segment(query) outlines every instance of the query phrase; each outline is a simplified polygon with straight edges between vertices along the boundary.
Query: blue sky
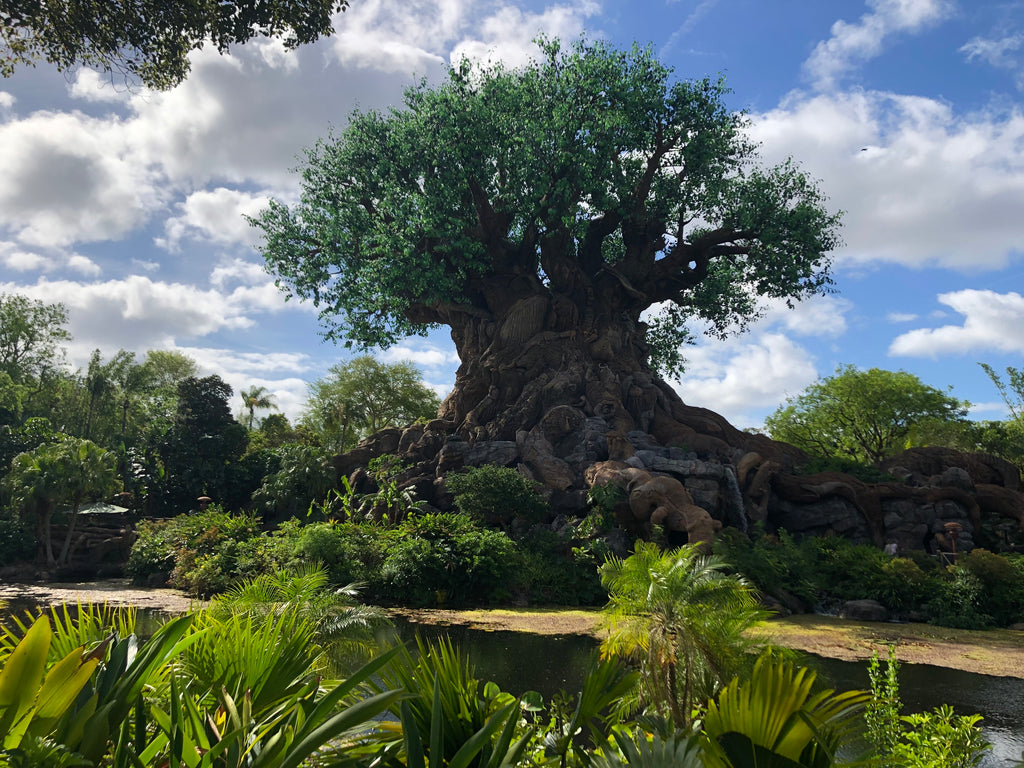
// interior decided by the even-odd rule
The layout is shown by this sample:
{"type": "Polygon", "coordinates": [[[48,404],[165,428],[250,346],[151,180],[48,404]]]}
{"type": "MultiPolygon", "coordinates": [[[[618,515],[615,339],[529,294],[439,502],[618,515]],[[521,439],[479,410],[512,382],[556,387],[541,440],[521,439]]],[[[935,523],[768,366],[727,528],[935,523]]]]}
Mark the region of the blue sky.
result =
{"type": "MultiPolygon", "coordinates": [[[[1001,418],[1006,412],[977,362],[1021,366],[1024,343],[1024,3],[998,0],[883,0],[812,3],[794,0],[495,1],[485,0],[357,0],[335,23],[338,35],[292,53],[272,41],[253,41],[226,57],[207,50],[194,55],[192,76],[174,91],[153,94],[83,69],[68,76],[41,65],[0,81],[0,292],[18,292],[69,307],[72,366],[83,366],[91,350],[180,349],[237,388],[266,385],[290,418],[300,415],[308,383],[351,353],[321,341],[313,307],[285,301],[263,269],[243,214],[256,212],[268,198],[294,199],[301,151],[356,110],[396,104],[404,87],[421,77],[437,80],[453,58],[495,56],[515,65],[529,59],[535,35],[604,38],[618,45],[650,44],[681,78],[724,73],[731,87],[730,106],[747,111],[767,163],[794,157],[820,181],[833,207],[844,211],[843,246],[835,255],[836,294],[787,309],[772,305],[748,333],[723,342],[707,340],[687,351],[689,371],[677,387],[686,402],[717,410],[741,427],[755,427],[786,398],[842,364],[906,370],[975,404],[975,418],[1001,418]]],[[[457,356],[445,331],[379,353],[385,360],[412,360],[442,395],[453,385],[457,356]]]]}

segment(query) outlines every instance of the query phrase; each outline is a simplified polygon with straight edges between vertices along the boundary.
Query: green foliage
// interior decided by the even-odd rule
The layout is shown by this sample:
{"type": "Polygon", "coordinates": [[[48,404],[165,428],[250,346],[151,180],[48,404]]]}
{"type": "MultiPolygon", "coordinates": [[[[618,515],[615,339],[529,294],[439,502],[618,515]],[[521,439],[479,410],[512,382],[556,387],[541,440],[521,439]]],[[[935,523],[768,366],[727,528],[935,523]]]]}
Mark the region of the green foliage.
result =
{"type": "MultiPolygon", "coordinates": [[[[63,304],[49,304],[18,294],[0,294],[0,372],[7,373],[13,384],[23,384],[42,377],[61,367],[64,359],[63,343],[72,339],[65,327],[68,321],[67,311],[63,304]]],[[[0,37],[6,31],[4,22],[0,20],[0,37]]]]}
{"type": "Polygon", "coordinates": [[[763,655],[757,662],[749,680],[733,679],[708,706],[703,721],[702,744],[704,748],[703,765],[709,768],[749,768],[754,765],[769,768],[829,768],[836,765],[838,749],[850,732],[854,717],[868,697],[860,691],[835,693],[829,689],[813,693],[814,672],[763,655]]]}
{"type": "Polygon", "coordinates": [[[593,289],[591,308],[624,310],[632,323],[653,303],[671,301],[679,312],[651,336],[657,359],[673,362],[665,354],[687,335],[681,321],[697,316],[717,334],[747,323],[756,314],[759,297],[798,299],[826,291],[830,284],[828,252],[837,245],[838,216],[828,213],[816,184],[791,163],[761,169],[744,131],[744,118],[725,104],[727,88],[718,80],[676,81],[649,49],[616,50],[601,41],[563,48],[557,41],[541,40],[542,56],[518,70],[496,63],[475,68],[466,60],[451,67],[446,84],[409,88],[402,109],[352,114],[344,130],[308,151],[300,202],[292,208],[276,200],[253,221],[265,235],[264,258],[286,291],[315,302],[329,338],[343,338],[361,348],[386,347],[403,337],[458,318],[498,314],[486,296],[499,296],[502,307],[517,293],[568,298],[583,284],[593,289]],[[511,285],[508,274],[523,276],[511,285]]]}
{"type": "Polygon", "coordinates": [[[368,355],[363,355],[331,367],[327,376],[309,385],[309,396],[301,423],[317,434],[325,447],[340,451],[348,450],[361,439],[387,427],[404,426],[421,419],[436,419],[441,398],[423,383],[420,371],[411,362],[383,363],[368,355]]]}
{"type": "Polygon", "coordinates": [[[228,402],[233,389],[217,375],[202,378],[188,377],[177,385],[177,402],[171,426],[161,446],[161,454],[166,473],[160,497],[163,509],[172,513],[179,513],[192,507],[197,498],[204,495],[223,500],[227,494],[228,466],[244,454],[248,439],[247,430],[233,419],[228,402]]]}
{"type": "Polygon", "coordinates": [[[67,72],[83,65],[136,78],[150,88],[170,89],[185,79],[190,69],[189,53],[212,43],[220,53],[262,34],[282,39],[288,49],[333,33],[331,15],[348,7],[348,0],[305,0],[298,2],[236,0],[228,12],[214,4],[168,4],[154,0],[133,0],[114,3],[78,3],[67,0],[42,4],[6,4],[0,20],[0,75],[10,76],[18,65],[32,65],[42,59],[67,72]]]}
{"type": "Polygon", "coordinates": [[[932,623],[962,629],[981,629],[991,626],[992,618],[981,612],[980,608],[983,586],[982,582],[974,573],[960,566],[951,566],[946,571],[946,577],[941,583],[933,598],[928,604],[928,608],[932,623]]]}
{"type": "Polygon", "coordinates": [[[866,737],[873,750],[873,763],[880,767],[888,765],[902,732],[900,713],[902,706],[899,694],[898,669],[899,665],[896,657],[895,646],[889,645],[887,663],[883,673],[877,652],[873,652],[869,663],[868,670],[871,688],[871,697],[866,703],[864,715],[866,730],[866,737]]]}
{"type": "Polygon", "coordinates": [[[992,623],[998,626],[1005,626],[1024,620],[1024,564],[1019,557],[1013,561],[984,549],[977,548],[957,558],[957,567],[964,569],[980,582],[981,590],[977,599],[977,610],[981,615],[991,617],[992,623]]]}
{"type": "Polygon", "coordinates": [[[252,502],[267,520],[281,520],[296,516],[307,511],[311,504],[326,498],[337,485],[337,472],[331,460],[332,454],[320,448],[295,444],[280,447],[276,453],[279,458],[280,468],[275,472],[264,477],[262,484],[252,496],[252,502]]]}
{"type": "Polygon", "coordinates": [[[381,671],[379,689],[405,690],[406,695],[395,712],[402,725],[400,737],[396,738],[385,728],[378,738],[385,744],[404,745],[407,768],[424,768],[428,765],[456,768],[499,768],[505,765],[514,765],[521,760],[531,735],[529,730],[517,732],[519,701],[492,683],[483,684],[474,677],[470,660],[458,653],[450,641],[444,640],[428,645],[417,638],[417,655],[403,647],[381,671]]]}
{"type": "Polygon", "coordinates": [[[695,708],[714,694],[718,688],[747,666],[747,653],[762,643],[744,634],[765,615],[757,609],[756,593],[743,579],[725,572],[723,560],[702,554],[696,545],[663,552],[656,544],[638,541],[633,555],[623,560],[610,556],[601,569],[602,584],[608,589],[609,599],[602,621],[610,632],[602,644],[602,653],[622,655],[640,662],[643,701],[656,714],[670,718],[677,728],[688,728],[694,717],[695,708]]]}
{"type": "Polygon", "coordinates": [[[973,768],[979,765],[985,754],[991,748],[976,725],[982,719],[980,715],[956,716],[949,705],[942,705],[932,712],[912,714],[901,718],[909,727],[903,733],[901,742],[896,745],[892,753],[894,764],[900,768],[973,768]]]}
{"type": "Polygon", "coordinates": [[[573,546],[574,542],[544,528],[530,532],[517,542],[521,559],[514,578],[513,593],[539,605],[600,605],[607,601],[607,593],[601,584],[598,567],[607,554],[606,550],[598,552],[582,543],[578,546],[573,546]]]}
{"type": "Polygon", "coordinates": [[[924,384],[915,376],[903,371],[894,372],[873,368],[863,372],[851,365],[838,368],[833,376],[824,378],[809,386],[801,395],[790,399],[766,419],[765,427],[774,439],[785,441],[813,455],[834,458],[845,458],[865,462],[877,462],[906,447],[908,437],[916,426],[930,421],[949,422],[961,420],[966,415],[967,405],[947,394],[924,384]]]}
{"type": "Polygon", "coordinates": [[[258,385],[253,385],[246,389],[239,392],[243,405],[249,414],[249,418],[247,426],[249,430],[253,429],[255,418],[255,412],[257,409],[262,410],[275,408],[274,397],[265,387],[258,385]]]}
{"type": "Polygon", "coordinates": [[[765,593],[778,596],[784,591],[801,599],[808,608],[819,605],[832,606],[846,600],[874,598],[896,613],[922,609],[944,589],[944,575],[927,560],[928,572],[910,558],[890,557],[876,547],[853,543],[840,537],[809,537],[798,542],[784,530],[776,536],[757,532],[749,538],[740,532],[726,530],[716,542],[715,548],[729,564],[765,593]]]}
{"type": "Polygon", "coordinates": [[[513,468],[490,465],[469,468],[463,472],[448,474],[445,479],[446,488],[454,495],[454,504],[459,511],[473,519],[489,525],[505,528],[515,519],[520,518],[530,522],[540,522],[550,513],[548,506],[538,493],[536,485],[513,468]]]}
{"type": "Polygon", "coordinates": [[[259,544],[260,525],[257,519],[249,515],[231,515],[214,504],[206,510],[163,521],[143,522],[139,527],[139,537],[129,556],[126,572],[135,584],[145,584],[152,575],[170,573],[170,584],[193,594],[206,595],[221,591],[250,574],[247,564],[262,570],[274,570],[275,562],[257,555],[269,553],[253,549],[259,544]]]}
{"type": "Polygon", "coordinates": [[[396,539],[389,548],[381,568],[379,588],[385,597],[420,606],[431,606],[444,603],[457,605],[487,603],[508,597],[518,561],[516,545],[502,532],[480,529],[471,519],[463,515],[440,513],[410,517],[398,527],[396,539]]]}
{"type": "Polygon", "coordinates": [[[341,585],[356,583],[375,583],[379,581],[378,573],[385,558],[385,552],[394,537],[378,526],[332,522],[313,523],[297,528],[293,536],[292,563],[315,562],[320,563],[326,568],[333,583],[341,585]]]}
{"type": "Polygon", "coordinates": [[[9,565],[20,561],[29,560],[36,554],[37,542],[33,533],[21,523],[11,520],[0,519],[0,566],[9,565]]]}
{"type": "Polygon", "coordinates": [[[894,647],[890,645],[886,669],[883,673],[876,652],[869,663],[869,673],[872,691],[865,712],[868,740],[873,749],[869,764],[881,768],[972,768],[980,763],[986,751],[991,748],[976,725],[982,719],[979,715],[957,716],[948,705],[942,705],[931,712],[899,716],[902,705],[899,697],[898,666],[894,647]]]}
{"type": "Polygon", "coordinates": [[[47,565],[63,565],[68,561],[76,521],[80,505],[87,499],[108,496],[120,489],[120,483],[116,475],[116,460],[114,455],[87,440],[68,439],[59,442],[42,444],[32,451],[19,454],[12,460],[11,470],[5,480],[6,489],[14,506],[22,511],[22,521],[35,521],[37,533],[47,565]],[[51,519],[63,504],[70,507],[67,530],[59,555],[55,557],[51,532],[51,519]]]}

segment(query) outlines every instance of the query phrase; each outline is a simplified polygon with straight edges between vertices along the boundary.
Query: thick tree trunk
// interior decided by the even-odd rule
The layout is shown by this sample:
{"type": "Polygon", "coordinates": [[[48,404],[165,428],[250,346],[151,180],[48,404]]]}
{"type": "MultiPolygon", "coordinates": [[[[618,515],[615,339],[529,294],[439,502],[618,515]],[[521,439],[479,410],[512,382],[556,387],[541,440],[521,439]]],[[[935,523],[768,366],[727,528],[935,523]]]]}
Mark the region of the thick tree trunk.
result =
{"type": "Polygon", "coordinates": [[[555,406],[568,406],[588,417],[600,417],[607,423],[608,431],[624,435],[637,430],[650,434],[664,446],[678,445],[707,455],[733,459],[735,454],[755,450],[771,451],[769,440],[738,431],[719,415],[705,409],[687,407],[672,388],[649,367],[643,327],[636,310],[620,309],[612,303],[589,302],[581,307],[565,297],[538,292],[511,303],[500,316],[460,314],[447,318],[461,361],[454,388],[442,406],[440,416],[456,425],[457,430],[467,441],[514,440],[519,431],[532,429],[555,406]]]}

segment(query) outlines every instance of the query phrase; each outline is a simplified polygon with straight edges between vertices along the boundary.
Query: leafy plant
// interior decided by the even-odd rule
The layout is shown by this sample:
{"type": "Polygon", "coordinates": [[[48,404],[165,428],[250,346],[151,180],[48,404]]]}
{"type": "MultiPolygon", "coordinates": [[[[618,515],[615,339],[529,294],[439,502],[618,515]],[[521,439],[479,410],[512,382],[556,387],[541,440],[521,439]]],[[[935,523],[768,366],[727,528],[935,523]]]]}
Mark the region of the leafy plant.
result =
{"type": "Polygon", "coordinates": [[[513,519],[520,518],[533,522],[543,520],[549,511],[548,506],[537,492],[536,485],[513,468],[490,465],[469,468],[463,472],[450,474],[444,479],[447,487],[454,497],[456,509],[472,518],[492,526],[507,527],[513,519]]]}
{"type": "Polygon", "coordinates": [[[901,719],[909,727],[904,730],[900,742],[895,745],[892,754],[893,762],[900,768],[972,768],[977,767],[991,746],[984,738],[976,724],[983,718],[979,715],[957,716],[949,705],[941,705],[932,712],[907,715],[901,719]]]}
{"type": "Polygon", "coordinates": [[[743,579],[725,572],[722,559],[703,555],[695,544],[664,552],[656,544],[637,541],[634,554],[624,560],[611,556],[601,568],[601,578],[610,595],[602,620],[610,632],[602,644],[603,654],[618,654],[640,661],[642,702],[671,719],[677,728],[687,728],[693,721],[695,708],[746,665],[748,651],[762,643],[745,634],[764,614],[757,607],[756,593],[743,579]]]}
{"type": "Polygon", "coordinates": [[[758,659],[749,680],[734,679],[709,704],[703,720],[701,739],[704,749],[704,765],[708,768],[748,768],[752,766],[771,768],[828,768],[836,764],[836,753],[850,731],[854,716],[865,703],[867,694],[857,691],[838,693],[828,690],[813,692],[815,673],[805,668],[799,668],[766,655],[758,659]]]}

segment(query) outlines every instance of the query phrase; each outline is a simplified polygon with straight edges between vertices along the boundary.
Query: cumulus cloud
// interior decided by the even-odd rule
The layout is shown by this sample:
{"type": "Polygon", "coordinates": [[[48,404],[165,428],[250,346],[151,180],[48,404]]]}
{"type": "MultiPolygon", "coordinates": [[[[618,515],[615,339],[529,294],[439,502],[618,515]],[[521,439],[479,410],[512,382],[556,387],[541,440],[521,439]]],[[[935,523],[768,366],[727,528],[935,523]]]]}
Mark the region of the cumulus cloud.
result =
{"type": "Polygon", "coordinates": [[[507,66],[516,67],[525,65],[540,52],[533,40],[540,33],[567,41],[578,37],[583,33],[586,21],[600,11],[600,5],[592,0],[578,0],[576,2],[548,7],[539,13],[526,12],[513,6],[503,6],[480,22],[476,37],[468,37],[455,46],[450,57],[451,62],[457,62],[464,57],[478,61],[501,61],[507,66]]]}
{"type": "Polygon", "coordinates": [[[222,187],[211,190],[202,190],[192,193],[178,207],[180,214],[165,221],[165,237],[154,240],[158,246],[173,252],[179,251],[183,239],[200,239],[220,245],[255,245],[258,240],[257,233],[244,217],[254,215],[267,205],[268,199],[267,195],[257,195],[222,187]]]}
{"type": "Polygon", "coordinates": [[[88,257],[80,254],[73,254],[68,257],[66,265],[70,270],[86,276],[97,276],[103,271],[98,264],[88,257]]]}
{"type": "Polygon", "coordinates": [[[0,263],[12,271],[18,272],[49,271],[57,265],[54,259],[30,250],[27,250],[12,242],[0,242],[0,263]]]}
{"type": "Polygon", "coordinates": [[[672,385],[687,404],[713,409],[739,428],[759,426],[767,415],[789,396],[797,393],[817,378],[817,371],[810,352],[781,333],[762,333],[686,349],[687,362],[683,381],[672,385]]]}
{"type": "Polygon", "coordinates": [[[123,103],[127,101],[130,91],[124,86],[116,86],[111,77],[103,75],[95,70],[84,67],[78,70],[69,87],[69,93],[72,97],[91,102],[123,103]]]}
{"type": "Polygon", "coordinates": [[[0,91],[0,109],[8,109],[12,107],[16,100],[13,94],[5,91],[0,91]]]}
{"type": "Polygon", "coordinates": [[[795,96],[772,111],[753,116],[752,137],[762,143],[764,159],[776,163],[789,156],[798,157],[810,174],[820,179],[832,208],[844,210],[843,235],[846,245],[839,253],[840,263],[892,262],[917,267],[932,265],[955,268],[992,269],[1005,266],[1012,251],[1024,249],[1024,236],[1018,222],[1024,206],[1024,111],[982,112],[967,116],[956,115],[948,104],[931,99],[878,92],[853,92],[809,97],[795,96]]]}
{"type": "Polygon", "coordinates": [[[810,297],[803,301],[795,302],[792,308],[788,307],[784,300],[768,301],[763,318],[756,324],[758,328],[780,327],[799,336],[814,336],[837,337],[845,333],[847,329],[846,315],[852,310],[853,304],[848,300],[832,295],[810,297]]]}
{"type": "Polygon", "coordinates": [[[946,325],[936,328],[915,329],[897,337],[889,347],[889,355],[896,356],[928,357],[935,358],[944,355],[958,355],[986,350],[994,350],[1024,354],[1024,298],[1017,292],[999,293],[989,290],[968,290],[939,294],[937,300],[965,318],[962,325],[946,325]]]}
{"type": "Polygon", "coordinates": [[[389,363],[400,362],[410,362],[423,368],[433,369],[458,365],[459,359],[454,347],[445,348],[426,342],[421,342],[415,339],[409,339],[404,343],[393,346],[382,352],[379,357],[384,361],[389,363]]]}
{"type": "Polygon", "coordinates": [[[119,238],[144,222],[152,209],[160,203],[161,195],[149,170],[134,157],[123,126],[118,119],[95,119],[79,113],[37,112],[27,118],[0,123],[0,145],[5,149],[0,155],[0,226],[10,230],[22,243],[49,247],[119,238]]]}
{"type": "Polygon", "coordinates": [[[904,32],[913,33],[949,17],[955,8],[950,0],[868,0],[871,12],[864,14],[855,24],[840,19],[833,24],[830,38],[819,43],[804,64],[805,72],[819,90],[832,88],[840,77],[858,65],[879,55],[886,40],[894,34],[904,32]]]}

